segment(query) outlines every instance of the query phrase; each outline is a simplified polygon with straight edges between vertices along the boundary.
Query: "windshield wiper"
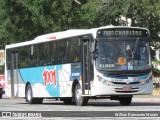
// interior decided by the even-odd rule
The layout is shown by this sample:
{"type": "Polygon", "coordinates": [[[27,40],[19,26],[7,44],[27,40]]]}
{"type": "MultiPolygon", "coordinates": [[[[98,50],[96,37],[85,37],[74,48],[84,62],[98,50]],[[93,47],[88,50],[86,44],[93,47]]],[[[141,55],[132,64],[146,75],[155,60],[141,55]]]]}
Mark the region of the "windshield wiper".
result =
{"type": "Polygon", "coordinates": [[[136,50],[139,42],[139,39],[137,39],[135,44],[132,50],[132,59],[134,59],[136,50]]]}

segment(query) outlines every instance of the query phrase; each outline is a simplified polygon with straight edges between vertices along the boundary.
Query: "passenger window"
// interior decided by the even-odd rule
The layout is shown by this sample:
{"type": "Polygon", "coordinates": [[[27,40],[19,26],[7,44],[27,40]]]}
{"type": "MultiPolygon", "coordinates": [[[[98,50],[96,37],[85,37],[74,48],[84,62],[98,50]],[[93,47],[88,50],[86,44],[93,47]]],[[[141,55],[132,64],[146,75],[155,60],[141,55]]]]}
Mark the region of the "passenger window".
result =
{"type": "Polygon", "coordinates": [[[72,38],[70,41],[69,54],[69,60],[71,63],[74,62],[79,62],[80,60],[80,38],[76,37],[77,38],[72,38]]]}
{"type": "Polygon", "coordinates": [[[66,40],[60,40],[62,41],[58,41],[57,44],[57,49],[58,59],[58,63],[60,64],[69,62],[68,61],[68,49],[67,51],[68,47],[68,41],[66,40]]]}

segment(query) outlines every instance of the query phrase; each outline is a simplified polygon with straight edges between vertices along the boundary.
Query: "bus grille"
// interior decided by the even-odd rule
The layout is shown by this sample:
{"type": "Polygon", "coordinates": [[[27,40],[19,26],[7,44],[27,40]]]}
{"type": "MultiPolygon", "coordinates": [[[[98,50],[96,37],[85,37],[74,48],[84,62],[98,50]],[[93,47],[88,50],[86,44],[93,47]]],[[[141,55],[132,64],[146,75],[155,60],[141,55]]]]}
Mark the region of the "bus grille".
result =
{"type": "MultiPolygon", "coordinates": [[[[111,82],[114,84],[127,84],[128,85],[128,83],[124,82],[111,82]]],[[[139,84],[141,82],[130,82],[129,84],[139,84]]]]}

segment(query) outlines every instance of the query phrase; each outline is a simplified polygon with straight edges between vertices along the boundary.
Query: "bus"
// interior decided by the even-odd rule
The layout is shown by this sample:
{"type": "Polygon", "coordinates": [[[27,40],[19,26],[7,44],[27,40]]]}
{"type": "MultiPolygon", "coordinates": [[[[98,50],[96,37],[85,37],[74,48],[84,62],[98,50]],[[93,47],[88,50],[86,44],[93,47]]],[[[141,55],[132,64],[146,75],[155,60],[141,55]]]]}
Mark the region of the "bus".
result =
{"type": "Polygon", "coordinates": [[[105,26],[103,27],[88,29],[73,29],[65,31],[41,35],[32,40],[24,42],[8,45],[6,45],[5,53],[6,57],[5,74],[6,86],[5,90],[7,95],[13,97],[24,97],[29,104],[41,104],[44,99],[53,99],[62,101],[66,104],[75,103],[79,106],[83,106],[87,105],[89,99],[105,99],[118,100],[121,105],[130,105],[133,95],[144,94],[151,94],[153,89],[152,73],[151,66],[149,39],[150,34],[148,29],[138,27],[116,26],[105,26]]]}

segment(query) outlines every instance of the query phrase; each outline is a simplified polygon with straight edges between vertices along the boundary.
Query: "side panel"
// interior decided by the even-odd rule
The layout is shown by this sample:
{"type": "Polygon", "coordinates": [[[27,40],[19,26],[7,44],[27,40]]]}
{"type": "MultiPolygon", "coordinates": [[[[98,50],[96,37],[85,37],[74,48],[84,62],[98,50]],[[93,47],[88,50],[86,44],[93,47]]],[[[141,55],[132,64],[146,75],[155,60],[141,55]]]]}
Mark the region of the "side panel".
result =
{"type": "Polygon", "coordinates": [[[33,97],[71,97],[72,95],[71,91],[72,85],[73,80],[71,78],[79,77],[77,75],[80,75],[80,71],[76,72],[76,74],[74,72],[76,71],[72,71],[73,73],[71,73],[71,68],[71,64],[64,64],[66,65],[48,66],[41,67],[29,68],[19,69],[19,72],[20,78],[23,82],[24,83],[20,85],[22,86],[19,88],[19,97],[24,97],[25,93],[24,95],[25,88],[23,87],[28,82],[32,85],[33,93],[33,97]]]}

